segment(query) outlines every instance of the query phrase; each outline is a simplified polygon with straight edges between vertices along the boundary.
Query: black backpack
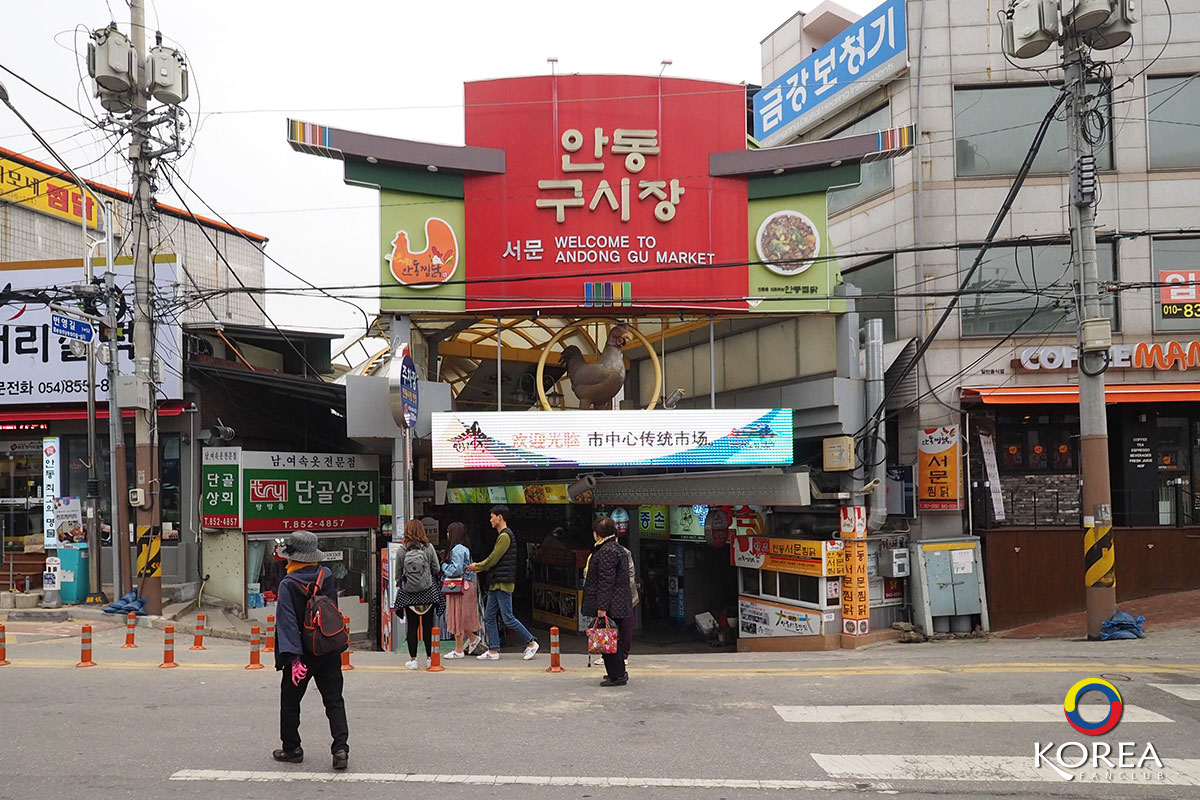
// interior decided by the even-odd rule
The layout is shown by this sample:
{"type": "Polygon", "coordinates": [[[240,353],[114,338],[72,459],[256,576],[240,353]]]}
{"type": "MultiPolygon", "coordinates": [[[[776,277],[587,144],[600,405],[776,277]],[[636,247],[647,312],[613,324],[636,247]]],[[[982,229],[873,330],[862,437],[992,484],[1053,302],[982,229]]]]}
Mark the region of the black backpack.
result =
{"type": "Polygon", "coordinates": [[[317,578],[313,583],[303,587],[306,600],[300,622],[302,647],[306,653],[317,656],[344,652],[349,646],[349,632],[343,616],[335,601],[319,591],[325,571],[323,568],[318,570],[317,578]]]}

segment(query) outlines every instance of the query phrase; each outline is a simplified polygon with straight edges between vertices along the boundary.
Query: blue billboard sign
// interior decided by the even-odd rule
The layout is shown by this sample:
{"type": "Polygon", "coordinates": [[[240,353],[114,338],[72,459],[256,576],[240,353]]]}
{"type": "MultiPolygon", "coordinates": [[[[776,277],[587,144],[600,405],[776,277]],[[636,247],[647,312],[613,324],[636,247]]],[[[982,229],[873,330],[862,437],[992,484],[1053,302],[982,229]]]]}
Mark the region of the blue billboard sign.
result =
{"type": "Polygon", "coordinates": [[[881,85],[908,66],[906,11],[906,0],[887,0],[756,94],[753,101],[754,137],[762,146],[771,146],[786,141],[881,85]]]}

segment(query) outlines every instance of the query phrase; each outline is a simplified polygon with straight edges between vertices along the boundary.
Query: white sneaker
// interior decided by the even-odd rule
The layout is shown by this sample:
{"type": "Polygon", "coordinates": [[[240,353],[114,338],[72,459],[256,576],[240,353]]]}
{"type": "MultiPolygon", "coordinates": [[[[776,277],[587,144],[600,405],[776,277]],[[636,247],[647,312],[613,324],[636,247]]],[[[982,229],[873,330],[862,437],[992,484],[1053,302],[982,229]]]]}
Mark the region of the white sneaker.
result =
{"type": "Polygon", "coordinates": [[[451,651],[442,655],[442,659],[460,659],[465,657],[465,653],[456,651],[451,651]]]}
{"type": "Polygon", "coordinates": [[[413,670],[418,670],[418,662],[415,658],[414,660],[407,661],[404,666],[408,669],[413,670]]]}
{"type": "Polygon", "coordinates": [[[528,644],[524,651],[523,658],[525,660],[530,660],[534,658],[539,649],[539,643],[535,640],[528,644]]]}
{"type": "Polygon", "coordinates": [[[478,656],[477,655],[477,660],[499,660],[500,656],[498,652],[488,650],[484,652],[478,656]]]}

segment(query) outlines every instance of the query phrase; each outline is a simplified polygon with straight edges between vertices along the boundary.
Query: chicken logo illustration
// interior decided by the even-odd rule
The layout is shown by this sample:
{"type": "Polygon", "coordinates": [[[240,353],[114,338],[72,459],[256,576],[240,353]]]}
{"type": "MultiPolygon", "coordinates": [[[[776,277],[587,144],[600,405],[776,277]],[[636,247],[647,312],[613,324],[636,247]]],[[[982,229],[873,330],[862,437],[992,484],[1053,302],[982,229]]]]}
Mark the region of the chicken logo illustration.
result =
{"type": "Polygon", "coordinates": [[[409,235],[405,230],[398,231],[392,243],[392,253],[386,257],[390,264],[391,272],[400,284],[414,288],[430,288],[446,282],[454,275],[458,263],[459,249],[456,235],[450,224],[438,217],[429,217],[425,223],[426,248],[415,252],[410,248],[409,235]]]}

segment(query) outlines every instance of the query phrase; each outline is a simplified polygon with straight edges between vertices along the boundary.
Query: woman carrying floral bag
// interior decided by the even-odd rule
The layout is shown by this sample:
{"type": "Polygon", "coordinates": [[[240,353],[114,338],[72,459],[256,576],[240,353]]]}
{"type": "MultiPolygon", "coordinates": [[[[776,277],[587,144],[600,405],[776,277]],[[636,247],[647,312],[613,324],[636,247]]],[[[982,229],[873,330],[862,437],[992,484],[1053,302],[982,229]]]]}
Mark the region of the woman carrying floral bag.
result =
{"type": "Polygon", "coordinates": [[[476,574],[464,570],[472,561],[469,546],[469,539],[465,525],[457,521],[450,524],[447,529],[448,551],[447,555],[448,561],[441,566],[443,575],[443,591],[447,602],[446,619],[447,632],[455,637],[455,649],[443,657],[449,659],[463,658],[465,654],[473,652],[481,643],[476,574]]]}
{"type": "MultiPolygon", "coordinates": [[[[600,517],[593,524],[595,546],[587,566],[580,611],[585,615],[597,617],[596,627],[601,628],[610,624],[616,627],[621,638],[628,638],[627,627],[621,623],[634,615],[629,568],[626,551],[617,541],[617,530],[614,522],[608,517],[600,517]]],[[[601,686],[622,686],[629,682],[623,655],[630,647],[619,639],[615,651],[602,653],[607,675],[601,686]]]]}

